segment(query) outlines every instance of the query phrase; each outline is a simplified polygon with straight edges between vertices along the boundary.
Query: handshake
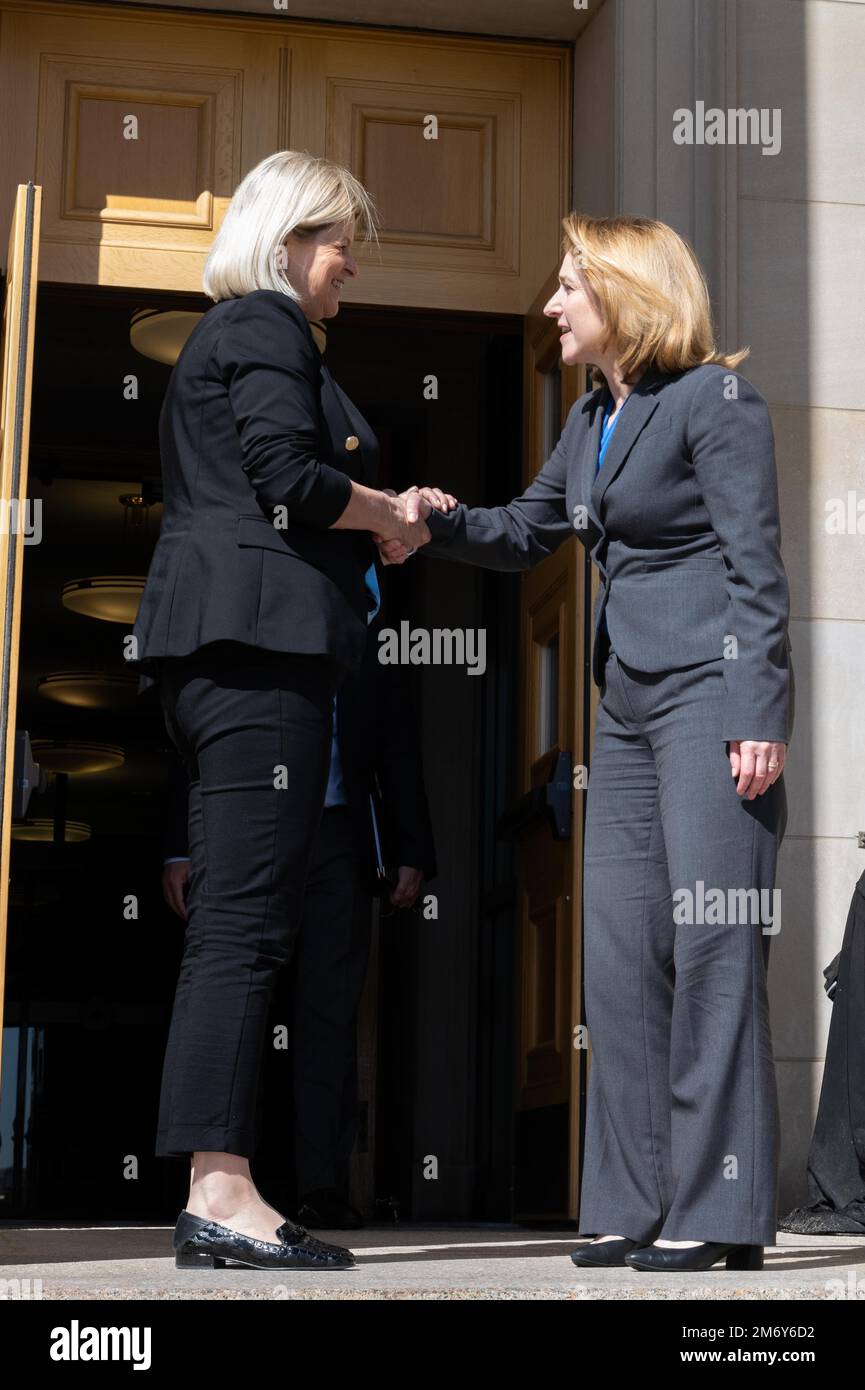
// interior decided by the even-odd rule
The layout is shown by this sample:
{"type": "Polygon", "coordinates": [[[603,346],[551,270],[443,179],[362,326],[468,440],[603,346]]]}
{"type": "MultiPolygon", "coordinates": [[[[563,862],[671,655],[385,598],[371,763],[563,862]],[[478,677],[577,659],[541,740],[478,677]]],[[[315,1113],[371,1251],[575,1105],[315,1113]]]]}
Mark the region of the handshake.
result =
{"type": "Polygon", "coordinates": [[[383,489],[384,494],[391,500],[386,524],[372,533],[383,564],[400,564],[419,547],[428,542],[431,538],[426,519],[434,509],[446,514],[459,504],[454,496],[437,488],[426,486],[421,489],[414,485],[398,495],[391,489],[383,489]]]}

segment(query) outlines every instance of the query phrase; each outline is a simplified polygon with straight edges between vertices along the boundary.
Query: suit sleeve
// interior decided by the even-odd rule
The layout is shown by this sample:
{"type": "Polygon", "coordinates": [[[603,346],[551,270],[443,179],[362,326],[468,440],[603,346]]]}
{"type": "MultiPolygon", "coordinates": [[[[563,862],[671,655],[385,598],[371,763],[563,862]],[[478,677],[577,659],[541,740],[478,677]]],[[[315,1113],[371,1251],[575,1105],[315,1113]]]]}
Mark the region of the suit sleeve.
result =
{"type": "Polygon", "coordinates": [[[726,701],[721,735],[723,739],[789,742],[792,719],[792,673],[788,635],[789,588],[780,550],[781,540],[773,431],[768,406],[758,391],[744,377],[736,376],[737,398],[728,400],[724,385],[731,374],[718,370],[705,375],[696,390],[690,406],[687,430],[693,470],[726,564],[730,620],[729,634],[737,640],[724,664],[726,701]]]}
{"type": "Polygon", "coordinates": [[[419,555],[456,560],[499,571],[516,571],[530,568],[547,558],[575,531],[567,514],[566,487],[569,449],[580,400],[570,410],[562,435],[549,458],[523,494],[506,505],[488,508],[459,506],[447,514],[433,510],[426,520],[432,539],[419,550],[419,555]]]}
{"type": "Polygon", "coordinates": [[[349,475],[320,460],[319,414],[317,385],[320,368],[318,353],[295,314],[301,312],[279,292],[241,295],[222,329],[217,350],[217,361],[228,395],[243,453],[243,469],[263,509],[284,506],[289,520],[319,528],[329,528],[345,509],[353,489],[349,475]]]}

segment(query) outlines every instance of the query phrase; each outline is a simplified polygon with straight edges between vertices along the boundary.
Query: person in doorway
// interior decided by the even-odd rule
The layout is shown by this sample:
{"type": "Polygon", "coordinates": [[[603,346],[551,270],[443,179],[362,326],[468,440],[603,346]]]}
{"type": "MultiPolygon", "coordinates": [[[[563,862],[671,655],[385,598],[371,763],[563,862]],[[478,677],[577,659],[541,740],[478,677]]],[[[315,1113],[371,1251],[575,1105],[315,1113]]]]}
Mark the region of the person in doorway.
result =
{"type": "MultiPolygon", "coordinates": [[[[297,1220],[312,1228],[351,1229],[364,1225],[361,1214],[349,1201],[349,1161],[358,1129],[357,1015],[369,957],[372,901],[376,886],[375,830],[374,784],[380,789],[390,857],[398,871],[395,884],[381,887],[384,900],[396,911],[413,906],[425,881],[436,876],[434,842],[425,789],[420,745],[405,668],[379,663],[377,634],[382,620],[381,607],[372,621],[362,670],[345,678],[335,700],[330,770],[324,809],[306,882],[296,949],[286,980],[286,1000],[291,1016],[295,1172],[299,1203],[297,1220]]],[[[188,779],[177,760],[171,769],[164,848],[163,892],[168,905],[185,921],[188,915],[188,779]]]]}
{"type": "Polygon", "coordinates": [[[236,188],[204,266],[203,288],[214,304],[195,326],[173,368],[159,419],[164,513],[127,655],[141,670],[140,691],[157,686],[168,733],[186,765],[190,781],[190,912],[163,1073],[155,1154],[191,1158],[190,1193],[173,1233],[177,1266],[338,1269],[354,1264],[351,1251],[316,1240],[263,1200],[248,1171],[257,1131],[257,1098],[268,1011],[277,972],[290,958],[299,925],[304,887],[322,816],[330,770],[333,703],[339,685],[363,660],[371,604],[372,531],[413,544],[421,529],[408,521],[405,501],[375,488],[376,436],[322,362],[310,324],[336,316],[344,280],[359,273],[352,251],[354,236],[374,236],[376,214],[368,193],[346,168],[304,152],[280,151],[257,164],[236,188]]]}
{"type": "MultiPolygon", "coordinates": [[[[504,570],[526,569],[543,561],[575,533],[588,549],[603,578],[594,613],[593,677],[600,690],[586,805],[584,930],[586,1014],[593,1049],[580,1206],[580,1233],[596,1238],[572,1254],[576,1263],[663,1271],[707,1269],[723,1258],[731,1269],[762,1268],[764,1246],[776,1238],[779,1120],[766,984],[769,940],[778,928],[774,870],[788,815],[783,770],[795,714],[787,582],[782,560],[773,431],[766,401],[736,369],[748,351],[726,355],[716,348],[706,281],[691,247],[663,222],[631,217],[597,219],[572,212],[565,220],[559,286],[543,310],[561,329],[561,362],[591,365],[601,382],[575,402],[550,457],[523,495],[505,506],[437,511],[421,489],[403,493],[409,515],[425,522],[419,553],[504,570]]],[[[382,556],[400,564],[418,544],[378,535],[382,556]]]]}

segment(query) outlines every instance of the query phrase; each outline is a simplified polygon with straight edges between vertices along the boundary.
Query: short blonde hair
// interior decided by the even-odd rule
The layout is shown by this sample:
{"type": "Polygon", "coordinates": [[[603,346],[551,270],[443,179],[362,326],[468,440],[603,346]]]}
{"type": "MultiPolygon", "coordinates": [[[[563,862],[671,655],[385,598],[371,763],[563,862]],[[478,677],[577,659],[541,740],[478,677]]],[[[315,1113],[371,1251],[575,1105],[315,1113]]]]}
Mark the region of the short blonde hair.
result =
{"type": "Polygon", "coordinates": [[[573,211],[563,219],[562,255],[569,252],[597,297],[609,341],[619,345],[618,365],[626,382],[651,365],[669,374],[706,363],[717,363],[732,370],[750,354],[748,347],[730,355],[719,352],[715,339],[708,285],[691,245],[666,223],[637,217],[596,218],[573,211]]]}
{"type": "Polygon", "coordinates": [[[269,155],[247,173],[235,191],[205,263],[202,280],[204,292],[216,302],[260,289],[278,290],[297,301],[299,297],[286,275],[284,256],[280,248],[288,235],[311,236],[328,226],[357,219],[356,235],[363,240],[377,239],[378,214],[367,190],[348,170],[330,160],[304,152],[282,151],[269,155]]]}

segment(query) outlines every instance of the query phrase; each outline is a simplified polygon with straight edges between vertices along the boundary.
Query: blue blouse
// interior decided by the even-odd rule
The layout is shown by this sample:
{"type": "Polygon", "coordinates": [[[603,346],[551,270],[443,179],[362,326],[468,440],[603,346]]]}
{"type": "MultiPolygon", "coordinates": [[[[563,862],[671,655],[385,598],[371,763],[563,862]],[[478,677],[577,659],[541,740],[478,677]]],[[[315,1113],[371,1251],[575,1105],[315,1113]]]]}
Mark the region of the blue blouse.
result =
{"type": "MultiPolygon", "coordinates": [[[[610,424],[610,417],[613,405],[613,397],[610,396],[604,413],[598,459],[596,467],[596,476],[602,466],[609,442],[621,415],[621,409],[610,424]]],[[[631,392],[621,408],[625,408],[631,397],[631,392]]]]}

